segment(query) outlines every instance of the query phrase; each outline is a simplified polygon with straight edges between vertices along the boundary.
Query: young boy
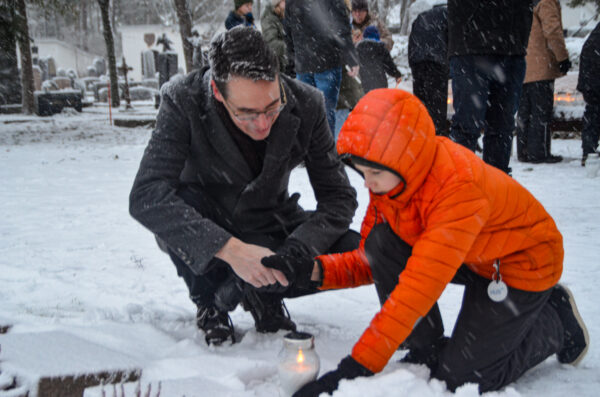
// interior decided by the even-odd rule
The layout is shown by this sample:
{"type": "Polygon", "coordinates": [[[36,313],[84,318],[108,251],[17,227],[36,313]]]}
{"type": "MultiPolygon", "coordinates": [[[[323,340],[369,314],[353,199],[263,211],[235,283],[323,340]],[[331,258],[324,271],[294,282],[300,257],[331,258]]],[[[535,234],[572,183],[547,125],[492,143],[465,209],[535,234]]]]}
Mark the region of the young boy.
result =
{"type": "Polygon", "coordinates": [[[356,46],[359,58],[359,63],[360,67],[359,72],[362,86],[365,93],[377,88],[387,88],[388,86],[386,73],[395,78],[398,83],[401,79],[402,75],[394,63],[392,58],[385,46],[380,40],[379,31],[375,26],[368,26],[364,31],[362,38],[355,39],[356,46]]]}
{"type": "Polygon", "coordinates": [[[499,389],[516,380],[526,371],[556,353],[560,363],[578,364],[585,355],[590,340],[569,289],[557,283],[562,273],[563,251],[562,237],[553,220],[540,203],[520,184],[500,170],[485,163],[469,150],[444,137],[436,136],[433,123],[425,107],[410,93],[393,89],[378,89],[365,95],[350,114],[340,133],[336,149],[365,179],[365,186],[370,190],[370,202],[362,226],[360,247],[354,251],[308,258],[274,256],[263,259],[263,265],[281,270],[295,283],[318,282],[322,290],[353,287],[374,282],[382,306],[349,355],[341,361],[337,369],[298,390],[296,397],[316,396],[336,389],[340,380],[371,375],[381,371],[399,346],[410,350],[403,361],[428,365],[433,377],[444,381],[451,392],[464,383],[478,383],[480,393],[499,389]],[[464,297],[452,336],[445,337],[441,316],[436,301],[450,282],[464,285],[464,297]]]}

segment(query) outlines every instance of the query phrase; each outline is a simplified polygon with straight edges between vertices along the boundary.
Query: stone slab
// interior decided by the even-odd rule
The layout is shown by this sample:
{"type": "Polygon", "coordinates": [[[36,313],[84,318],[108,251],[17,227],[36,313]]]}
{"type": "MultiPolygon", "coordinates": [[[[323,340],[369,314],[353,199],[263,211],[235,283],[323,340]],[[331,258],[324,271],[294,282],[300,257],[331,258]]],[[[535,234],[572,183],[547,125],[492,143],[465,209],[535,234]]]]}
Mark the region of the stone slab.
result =
{"type": "Polygon", "coordinates": [[[37,390],[37,397],[81,397],[86,387],[110,383],[118,383],[137,380],[141,375],[140,363],[128,355],[113,350],[62,331],[51,331],[31,333],[8,333],[0,336],[0,344],[2,348],[0,355],[1,368],[28,382],[32,390],[37,390]]]}

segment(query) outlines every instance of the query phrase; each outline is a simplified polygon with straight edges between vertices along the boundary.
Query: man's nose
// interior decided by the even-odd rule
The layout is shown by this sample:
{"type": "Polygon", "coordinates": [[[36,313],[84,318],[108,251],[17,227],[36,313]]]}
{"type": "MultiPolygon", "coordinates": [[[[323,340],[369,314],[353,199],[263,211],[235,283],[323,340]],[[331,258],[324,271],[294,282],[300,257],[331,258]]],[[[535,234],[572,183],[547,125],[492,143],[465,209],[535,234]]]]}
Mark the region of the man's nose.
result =
{"type": "Polygon", "coordinates": [[[265,114],[267,113],[260,113],[256,119],[255,122],[256,126],[260,129],[264,129],[270,126],[271,122],[272,119],[265,114]]]}

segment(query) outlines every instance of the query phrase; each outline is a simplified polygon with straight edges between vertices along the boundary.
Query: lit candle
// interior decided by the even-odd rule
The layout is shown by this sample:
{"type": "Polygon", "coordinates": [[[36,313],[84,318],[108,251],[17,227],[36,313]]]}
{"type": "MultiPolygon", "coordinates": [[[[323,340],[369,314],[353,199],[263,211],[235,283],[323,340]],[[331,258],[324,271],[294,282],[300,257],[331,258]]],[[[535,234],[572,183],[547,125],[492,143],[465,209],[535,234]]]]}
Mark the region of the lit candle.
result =
{"type": "Polygon", "coordinates": [[[285,396],[290,396],[308,382],[315,380],[318,374],[320,365],[318,356],[314,350],[314,337],[310,334],[299,332],[292,332],[284,335],[284,345],[279,357],[278,371],[280,380],[280,384],[285,396]]]}

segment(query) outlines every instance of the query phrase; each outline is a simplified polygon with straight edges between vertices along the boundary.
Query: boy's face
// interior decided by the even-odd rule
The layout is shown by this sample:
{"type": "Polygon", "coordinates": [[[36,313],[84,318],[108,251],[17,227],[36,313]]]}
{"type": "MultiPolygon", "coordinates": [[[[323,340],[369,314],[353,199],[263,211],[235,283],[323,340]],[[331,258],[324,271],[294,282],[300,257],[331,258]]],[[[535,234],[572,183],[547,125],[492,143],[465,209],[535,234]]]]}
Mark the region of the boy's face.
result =
{"type": "Polygon", "coordinates": [[[397,186],[402,180],[401,178],[392,172],[362,165],[356,164],[355,167],[363,174],[365,181],[365,187],[375,194],[386,194],[397,186]]]}

